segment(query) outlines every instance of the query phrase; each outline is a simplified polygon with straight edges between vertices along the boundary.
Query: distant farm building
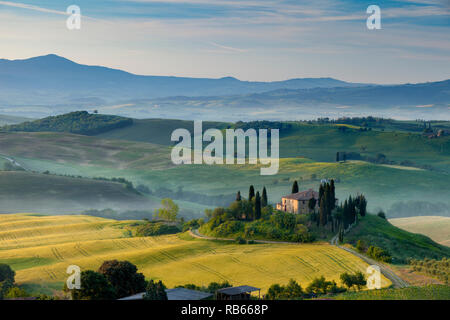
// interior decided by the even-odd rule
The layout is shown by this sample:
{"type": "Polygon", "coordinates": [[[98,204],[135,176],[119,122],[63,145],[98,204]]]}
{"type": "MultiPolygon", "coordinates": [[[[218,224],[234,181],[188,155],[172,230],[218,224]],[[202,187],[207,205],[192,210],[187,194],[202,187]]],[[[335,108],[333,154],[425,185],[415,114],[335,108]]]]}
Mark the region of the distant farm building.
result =
{"type": "Polygon", "coordinates": [[[217,290],[216,293],[216,300],[250,300],[251,296],[251,293],[254,292],[258,291],[258,298],[260,298],[260,288],[253,287],[251,286],[244,285],[242,286],[225,288],[217,290]]]}
{"type": "MultiPolygon", "coordinates": [[[[168,300],[204,300],[212,297],[213,294],[206,292],[194,290],[183,288],[175,288],[171,289],[165,289],[167,296],[168,300]]],[[[142,300],[145,292],[144,292],[131,296],[119,299],[120,300],[142,300]]]]}
{"type": "Polygon", "coordinates": [[[281,198],[281,202],[276,204],[276,209],[281,211],[298,214],[307,214],[319,209],[319,193],[312,189],[308,189],[310,190],[303,191],[285,196],[281,198]],[[314,210],[309,209],[309,202],[313,197],[316,201],[314,210]]]}

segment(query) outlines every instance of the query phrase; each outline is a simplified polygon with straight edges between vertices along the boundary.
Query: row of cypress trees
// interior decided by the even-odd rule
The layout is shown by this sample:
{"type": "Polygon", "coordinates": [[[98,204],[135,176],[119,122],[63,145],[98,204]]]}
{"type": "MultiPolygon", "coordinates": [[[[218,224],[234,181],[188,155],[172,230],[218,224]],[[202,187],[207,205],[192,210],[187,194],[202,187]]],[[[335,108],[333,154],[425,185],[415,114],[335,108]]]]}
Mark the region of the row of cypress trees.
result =
{"type": "MultiPolygon", "coordinates": [[[[261,209],[264,207],[268,206],[268,200],[267,191],[264,185],[261,196],[259,190],[258,192],[257,190],[255,194],[255,189],[253,185],[252,184],[249,188],[248,202],[253,203],[254,200],[254,218],[256,219],[260,219],[261,217],[261,209]]],[[[241,201],[242,199],[240,191],[238,191],[236,197],[236,201],[241,201]]]]}

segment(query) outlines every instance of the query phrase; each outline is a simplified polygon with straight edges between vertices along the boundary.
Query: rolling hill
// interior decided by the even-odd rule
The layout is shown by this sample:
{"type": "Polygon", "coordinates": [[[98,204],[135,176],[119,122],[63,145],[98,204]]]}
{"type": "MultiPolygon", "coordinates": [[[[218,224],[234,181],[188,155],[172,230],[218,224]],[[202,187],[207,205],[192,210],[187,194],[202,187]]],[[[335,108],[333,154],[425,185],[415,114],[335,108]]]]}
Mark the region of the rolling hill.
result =
{"type": "Polygon", "coordinates": [[[67,214],[84,211],[90,209],[102,209],[110,207],[123,210],[138,209],[150,209],[154,208],[159,204],[132,190],[127,189],[125,185],[121,183],[80,178],[76,178],[18,171],[0,171],[0,212],[4,213],[23,212],[34,212],[46,214],[56,213],[67,214]]]}
{"type": "MultiPolygon", "coordinates": [[[[245,191],[251,183],[257,188],[267,187],[270,201],[274,203],[289,191],[294,180],[299,180],[302,189],[313,188],[317,189],[321,179],[332,178],[336,179],[338,197],[342,199],[357,192],[364,193],[369,198],[369,209],[375,212],[381,208],[386,211],[390,218],[411,215],[441,215],[450,216],[448,197],[450,190],[445,178],[450,167],[450,135],[432,139],[412,131],[415,127],[408,123],[408,131],[401,132],[376,128],[369,131],[353,125],[326,124],[289,122],[283,124],[280,140],[280,153],[281,159],[279,173],[275,176],[260,176],[259,166],[202,165],[174,166],[170,160],[171,132],[177,128],[186,128],[192,132],[192,121],[152,119],[142,120],[134,119],[132,124],[121,128],[114,128],[94,136],[87,136],[53,132],[0,132],[0,154],[14,159],[29,170],[40,172],[49,171],[53,173],[90,177],[123,177],[133,182],[135,186],[144,185],[154,192],[162,188],[166,190],[158,196],[174,198],[179,201],[198,202],[203,200],[202,205],[214,203],[208,197],[223,195],[231,202],[237,190],[245,191]],[[335,163],[336,152],[348,154],[348,159],[358,159],[335,163]],[[181,196],[180,191],[195,193],[181,196]]],[[[223,129],[236,124],[221,122],[204,122],[204,129],[211,127],[223,129]]],[[[192,215],[201,216],[203,211],[196,207],[192,215]]]]}
{"type": "Polygon", "coordinates": [[[388,221],[395,226],[410,232],[419,233],[427,236],[439,243],[450,247],[450,217],[432,216],[415,216],[417,217],[399,218],[391,219],[388,221]]]}
{"type": "MultiPolygon", "coordinates": [[[[45,291],[60,290],[67,277],[66,270],[68,265],[77,264],[82,270],[91,269],[96,270],[103,261],[112,259],[127,260],[135,264],[148,279],[162,280],[169,287],[191,283],[201,286],[214,281],[218,282],[227,281],[234,285],[248,284],[262,288],[263,294],[272,283],[286,284],[290,278],[297,280],[305,288],[314,277],[323,275],[328,279],[333,279],[339,282],[339,275],[344,272],[366,271],[367,264],[353,255],[328,244],[268,244],[240,245],[232,243],[194,239],[186,234],[152,237],[130,237],[128,230],[132,227],[132,221],[117,221],[85,216],[49,216],[43,217],[31,215],[16,214],[14,215],[0,215],[0,263],[10,264],[16,272],[16,282],[32,291],[45,291]]],[[[382,286],[387,286],[391,283],[383,277],[382,286]]]]}

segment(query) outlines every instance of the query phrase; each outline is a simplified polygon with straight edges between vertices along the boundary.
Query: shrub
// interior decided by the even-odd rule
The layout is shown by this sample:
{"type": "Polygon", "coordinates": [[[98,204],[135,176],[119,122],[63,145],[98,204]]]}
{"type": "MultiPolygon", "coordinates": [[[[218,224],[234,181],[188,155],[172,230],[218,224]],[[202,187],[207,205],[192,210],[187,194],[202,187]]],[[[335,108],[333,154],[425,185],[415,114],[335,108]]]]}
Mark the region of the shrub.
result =
{"type": "Polygon", "coordinates": [[[274,284],[269,288],[267,293],[264,298],[268,300],[282,300],[301,299],[305,296],[302,288],[294,279],[290,279],[289,283],[285,287],[278,284],[274,284]]]}
{"type": "Polygon", "coordinates": [[[377,216],[381,218],[386,219],[386,216],[384,212],[383,211],[379,211],[377,215],[377,216]]]}
{"type": "Polygon", "coordinates": [[[143,297],[144,300],[168,300],[166,291],[165,290],[166,288],[162,281],[157,282],[157,283],[152,280],[150,280],[147,286],[146,291],[146,292],[143,297]]]}
{"type": "Polygon", "coordinates": [[[142,237],[149,236],[155,236],[169,234],[174,234],[180,232],[180,229],[176,226],[168,225],[164,223],[160,222],[151,222],[149,221],[144,224],[137,227],[136,232],[136,236],[142,237]]]}
{"type": "Polygon", "coordinates": [[[4,299],[9,299],[22,298],[29,297],[29,295],[24,289],[17,287],[11,287],[4,296],[4,299]]]}
{"type": "Polygon", "coordinates": [[[376,260],[389,263],[392,261],[392,258],[390,254],[385,250],[381,248],[373,246],[370,246],[367,250],[367,252],[366,252],[368,256],[376,260]]]}
{"type": "Polygon", "coordinates": [[[236,243],[241,244],[246,244],[247,242],[246,240],[239,236],[235,239],[235,241],[236,243]]]}

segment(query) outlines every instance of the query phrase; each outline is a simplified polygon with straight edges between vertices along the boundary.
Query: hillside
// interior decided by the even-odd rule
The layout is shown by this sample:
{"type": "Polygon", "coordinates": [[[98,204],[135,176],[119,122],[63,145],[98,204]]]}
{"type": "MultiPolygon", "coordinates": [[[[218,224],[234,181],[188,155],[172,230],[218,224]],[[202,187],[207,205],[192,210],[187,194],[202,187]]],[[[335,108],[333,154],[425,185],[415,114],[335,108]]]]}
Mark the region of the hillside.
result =
{"type": "MultiPolygon", "coordinates": [[[[368,265],[358,258],[336,247],[326,244],[307,244],[303,245],[275,244],[240,245],[232,243],[194,239],[185,234],[154,237],[130,237],[128,230],[132,230],[133,221],[120,222],[112,220],[83,216],[40,216],[18,214],[14,215],[0,215],[0,263],[10,264],[16,272],[16,281],[32,290],[60,290],[67,276],[66,269],[68,265],[73,264],[80,266],[82,270],[97,269],[102,261],[112,259],[127,260],[135,264],[148,279],[163,280],[168,287],[190,283],[198,285],[206,285],[213,281],[220,282],[225,280],[234,285],[246,284],[260,287],[263,294],[272,283],[287,283],[292,277],[305,288],[313,278],[321,275],[339,282],[339,275],[344,272],[365,271],[368,265]]],[[[391,284],[383,277],[383,287],[391,284]]]]}
{"type": "Polygon", "coordinates": [[[124,184],[114,182],[58,176],[17,171],[10,172],[0,171],[0,212],[4,213],[19,212],[34,212],[46,214],[56,213],[67,214],[90,209],[119,208],[122,209],[150,209],[156,207],[157,203],[152,202],[148,199],[132,190],[127,189],[124,184]]]}
{"type": "Polygon", "coordinates": [[[416,216],[418,217],[398,218],[388,220],[395,226],[413,233],[419,233],[427,236],[439,243],[450,247],[450,217],[432,216],[416,216]]]}
{"type": "MultiPolygon", "coordinates": [[[[269,201],[274,203],[289,191],[294,180],[299,180],[301,189],[313,188],[317,189],[321,179],[334,178],[337,183],[338,198],[346,198],[349,194],[364,193],[369,201],[369,209],[375,212],[381,208],[387,212],[389,218],[416,215],[437,215],[450,216],[448,197],[450,190],[445,178],[450,167],[450,136],[429,139],[417,133],[372,130],[362,131],[351,126],[344,130],[337,124],[314,124],[289,122],[290,126],[281,130],[280,147],[280,168],[277,176],[260,176],[259,166],[235,166],[225,165],[219,166],[197,165],[174,166],[170,160],[171,132],[177,128],[192,129],[192,121],[149,119],[145,120],[134,120],[132,125],[93,136],[86,136],[63,133],[36,133],[16,132],[0,133],[0,156],[8,156],[32,171],[98,177],[123,177],[133,182],[135,186],[144,185],[154,192],[162,188],[166,190],[159,196],[211,205],[225,205],[207,197],[224,196],[231,202],[237,190],[246,191],[251,183],[260,190],[265,185],[269,192],[269,201]],[[348,159],[362,159],[336,163],[335,159],[337,151],[348,154],[348,159]],[[180,196],[180,191],[194,193],[180,196]]],[[[223,129],[234,124],[222,122],[206,123],[203,128],[215,127],[223,129]]],[[[195,209],[195,215],[202,216],[202,210],[195,209]]]]}
{"type": "Polygon", "coordinates": [[[362,240],[367,246],[375,246],[380,247],[388,251],[392,256],[392,263],[399,264],[407,263],[407,260],[411,258],[422,260],[426,257],[430,259],[436,259],[440,260],[444,257],[450,257],[450,248],[436,243],[426,236],[418,234],[411,233],[394,226],[386,220],[374,215],[367,215],[358,222],[357,226],[352,229],[344,238],[345,242],[355,245],[358,240],[362,240]]]}
{"type": "MultiPolygon", "coordinates": [[[[368,159],[372,161],[390,164],[394,161],[398,164],[404,163],[409,166],[433,168],[450,172],[450,135],[432,139],[417,133],[417,128],[424,127],[422,122],[408,125],[387,121],[384,126],[374,125],[374,130],[366,131],[360,130],[360,126],[345,126],[345,131],[340,124],[325,124],[298,122],[282,122],[285,126],[280,132],[280,157],[285,158],[304,157],[319,161],[334,162],[336,157],[336,152],[348,153],[347,159],[360,160],[368,159]],[[394,128],[404,130],[409,127],[410,132],[388,130],[383,132],[379,129],[389,129],[394,128]],[[385,156],[382,162],[376,159],[381,153],[385,156]]],[[[171,133],[178,128],[184,128],[192,132],[193,122],[189,121],[154,119],[147,119],[143,120],[134,120],[133,124],[124,128],[114,129],[97,136],[102,138],[155,143],[169,146],[174,144],[170,140],[171,133]]],[[[211,127],[222,129],[235,126],[235,124],[224,122],[203,122],[204,131],[211,127]]],[[[260,123],[252,122],[245,125],[257,129],[260,123]]],[[[279,122],[269,122],[269,126],[275,127],[280,126],[279,122]]],[[[436,126],[446,128],[448,121],[436,126]]]]}
{"type": "Polygon", "coordinates": [[[109,115],[91,114],[85,111],[79,111],[57,116],[53,116],[42,119],[20,123],[21,124],[8,125],[0,129],[9,132],[62,132],[87,135],[93,135],[102,133],[111,130],[121,128],[132,125],[133,121],[132,119],[109,115]]]}

